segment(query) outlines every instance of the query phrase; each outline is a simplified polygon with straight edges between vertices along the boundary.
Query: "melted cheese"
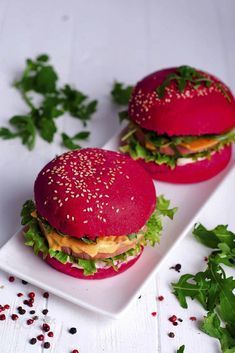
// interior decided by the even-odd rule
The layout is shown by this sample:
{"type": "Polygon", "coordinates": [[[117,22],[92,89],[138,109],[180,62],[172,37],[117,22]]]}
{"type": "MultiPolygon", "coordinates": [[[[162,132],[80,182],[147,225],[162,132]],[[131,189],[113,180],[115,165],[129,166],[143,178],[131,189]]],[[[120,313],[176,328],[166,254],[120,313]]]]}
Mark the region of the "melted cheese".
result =
{"type": "Polygon", "coordinates": [[[199,138],[191,142],[184,142],[180,143],[180,146],[184,147],[193,152],[200,152],[200,151],[208,149],[218,144],[218,141],[215,139],[201,138],[199,138]]]}
{"type": "Polygon", "coordinates": [[[54,250],[62,251],[62,248],[70,248],[74,253],[78,254],[83,252],[87,254],[91,257],[95,256],[99,253],[113,254],[122,247],[127,246],[135,245],[143,236],[143,232],[142,234],[138,234],[137,238],[131,240],[126,236],[115,236],[101,237],[97,238],[96,243],[88,244],[81,240],[73,237],[67,236],[62,236],[55,231],[55,230],[48,232],[41,222],[41,226],[43,227],[43,231],[48,242],[50,248],[54,250]]]}

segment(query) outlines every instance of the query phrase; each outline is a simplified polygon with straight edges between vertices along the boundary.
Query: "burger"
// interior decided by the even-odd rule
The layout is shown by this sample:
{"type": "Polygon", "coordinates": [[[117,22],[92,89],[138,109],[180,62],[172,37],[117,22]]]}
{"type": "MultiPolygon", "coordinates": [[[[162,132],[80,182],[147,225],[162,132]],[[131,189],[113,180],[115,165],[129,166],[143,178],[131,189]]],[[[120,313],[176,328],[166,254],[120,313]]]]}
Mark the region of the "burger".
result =
{"type": "Polygon", "coordinates": [[[224,169],[227,165],[231,156],[231,146],[235,139],[235,100],[229,88],[222,82],[210,74],[188,66],[181,66],[162,70],[153,73],[138,82],[133,91],[129,104],[128,113],[129,125],[122,138],[121,151],[129,155],[134,159],[139,160],[140,164],[157,180],[176,183],[194,183],[209,179],[224,169]]]}
{"type": "Polygon", "coordinates": [[[56,157],[42,169],[36,179],[34,187],[34,201],[30,200],[26,201],[21,212],[25,244],[32,247],[35,254],[39,256],[55,269],[66,274],[77,278],[98,279],[110,277],[125,271],[135,263],[140,257],[144,247],[148,244],[153,246],[159,241],[162,228],[162,216],[167,216],[172,219],[176,209],[169,209],[169,201],[162,196],[156,197],[156,191],[152,180],[148,173],[137,163],[127,156],[120,153],[94,148],[88,148],[68,152],[56,157]]]}

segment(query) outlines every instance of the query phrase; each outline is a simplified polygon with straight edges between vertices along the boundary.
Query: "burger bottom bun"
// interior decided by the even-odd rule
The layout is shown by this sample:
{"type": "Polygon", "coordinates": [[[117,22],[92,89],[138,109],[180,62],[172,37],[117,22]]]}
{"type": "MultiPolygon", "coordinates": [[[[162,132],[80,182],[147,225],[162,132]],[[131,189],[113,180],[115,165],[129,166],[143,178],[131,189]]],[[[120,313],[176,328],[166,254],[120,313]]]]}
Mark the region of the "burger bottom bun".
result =
{"type": "Polygon", "coordinates": [[[119,267],[118,271],[115,271],[112,267],[105,269],[98,269],[96,273],[94,275],[86,276],[83,274],[83,270],[72,266],[70,263],[63,264],[54,258],[47,256],[45,260],[50,266],[63,273],[76,278],[89,280],[100,279],[104,279],[106,278],[115,276],[125,271],[133,265],[135,264],[135,263],[140,257],[143,251],[143,246],[142,249],[139,255],[138,255],[133,259],[123,264],[119,267]]]}
{"type": "Polygon", "coordinates": [[[146,162],[140,159],[138,161],[151,175],[156,180],[179,184],[184,183],[195,183],[207,180],[213,177],[223,170],[228,164],[231,157],[232,151],[231,144],[211,156],[211,159],[206,159],[196,162],[187,164],[183,166],[176,166],[173,170],[165,164],[159,165],[153,162],[146,162]]]}

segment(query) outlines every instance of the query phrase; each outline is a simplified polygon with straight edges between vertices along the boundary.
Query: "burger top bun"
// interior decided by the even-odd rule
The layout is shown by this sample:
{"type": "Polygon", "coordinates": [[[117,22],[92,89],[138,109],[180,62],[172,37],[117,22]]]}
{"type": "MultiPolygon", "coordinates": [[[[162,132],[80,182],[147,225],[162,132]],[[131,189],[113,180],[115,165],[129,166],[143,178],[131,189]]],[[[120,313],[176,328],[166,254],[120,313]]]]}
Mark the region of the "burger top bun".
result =
{"type": "Polygon", "coordinates": [[[79,238],[85,236],[93,239],[99,236],[117,236],[130,234],[139,231],[144,225],[154,210],[156,203],[156,191],[152,180],[146,171],[130,158],[119,153],[95,148],[88,148],[69,152],[57,157],[47,164],[39,174],[35,182],[34,188],[36,207],[39,215],[43,217],[55,228],[62,233],[79,238]]]}
{"type": "MultiPolygon", "coordinates": [[[[155,90],[165,82],[169,74],[178,74],[177,70],[181,69],[176,67],[154,72],[137,83],[132,95],[129,106],[129,117],[142,127],[160,134],[175,135],[191,135],[220,134],[232,128],[235,124],[235,100],[229,88],[219,80],[210,74],[195,69],[197,73],[207,80],[207,82],[202,80],[198,82],[198,87],[196,82],[187,81],[181,93],[180,91],[179,84],[177,80],[172,79],[165,85],[164,94],[158,94],[155,90]]],[[[182,80],[180,84],[185,84],[182,80]]]]}

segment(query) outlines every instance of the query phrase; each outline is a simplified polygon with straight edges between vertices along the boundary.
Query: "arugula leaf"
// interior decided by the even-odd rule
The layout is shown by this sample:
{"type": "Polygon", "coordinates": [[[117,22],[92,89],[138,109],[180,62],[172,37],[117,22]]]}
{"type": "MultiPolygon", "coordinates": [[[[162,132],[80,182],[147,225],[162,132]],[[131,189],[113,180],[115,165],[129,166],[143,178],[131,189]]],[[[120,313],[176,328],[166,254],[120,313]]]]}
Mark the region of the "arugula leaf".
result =
{"type": "Polygon", "coordinates": [[[115,82],[112,89],[111,94],[113,100],[116,104],[123,105],[128,105],[133,90],[133,86],[127,85],[126,87],[123,83],[119,82],[115,82]]]}
{"type": "Polygon", "coordinates": [[[78,265],[79,265],[83,268],[84,272],[84,275],[87,276],[92,275],[97,272],[96,266],[95,265],[95,261],[92,260],[78,259],[78,265]]]}
{"type": "Polygon", "coordinates": [[[21,214],[20,214],[22,219],[21,220],[21,224],[24,225],[28,224],[33,218],[31,215],[32,212],[36,210],[36,208],[34,202],[31,200],[27,200],[23,205],[21,212],[21,214]]]}
{"type": "MultiPolygon", "coordinates": [[[[30,150],[34,149],[37,132],[47,142],[51,143],[57,130],[55,119],[63,115],[67,112],[72,116],[81,120],[84,126],[90,120],[97,107],[97,100],[91,101],[81,92],[66,84],[63,88],[58,87],[58,76],[54,68],[49,64],[49,55],[43,54],[38,56],[35,60],[29,59],[26,60],[26,66],[20,79],[13,84],[19,91],[23,99],[30,110],[27,114],[21,116],[17,115],[11,118],[9,122],[13,127],[13,131],[6,127],[0,127],[0,138],[7,140],[7,139],[20,138],[23,144],[30,150]],[[35,104],[35,93],[40,96],[39,103],[35,104]]],[[[82,132],[74,137],[76,139],[86,139],[88,132],[82,132]]],[[[73,143],[67,139],[65,143],[71,147],[76,148],[73,143]]]]}
{"type": "Polygon", "coordinates": [[[145,233],[145,240],[150,243],[151,247],[155,245],[155,243],[159,243],[161,234],[163,228],[162,223],[162,216],[166,216],[170,218],[171,219],[173,219],[175,213],[176,213],[177,209],[176,207],[171,209],[169,209],[170,204],[169,200],[165,199],[163,195],[160,195],[157,200],[157,204],[155,210],[146,224],[147,230],[145,233]]]}
{"type": "Polygon", "coordinates": [[[223,353],[231,353],[235,352],[235,338],[231,336],[227,329],[220,326],[220,320],[217,314],[213,312],[209,312],[205,318],[204,319],[201,325],[201,330],[208,335],[215,338],[219,339],[221,345],[221,349],[223,353]]]}
{"type": "Polygon", "coordinates": [[[90,134],[88,131],[83,131],[81,132],[80,132],[71,137],[68,135],[64,133],[61,134],[62,140],[62,144],[66,147],[71,150],[78,149],[82,148],[81,147],[81,146],[74,142],[77,140],[84,140],[88,138],[90,134]]]}
{"type": "Polygon", "coordinates": [[[194,227],[193,233],[198,241],[207,246],[216,250],[212,253],[210,257],[215,262],[219,263],[223,263],[228,266],[235,266],[235,234],[228,230],[228,225],[219,225],[212,230],[208,230],[201,224],[196,224],[194,227]]]}
{"type": "Polygon", "coordinates": [[[183,346],[180,346],[176,353],[184,353],[185,347],[185,345],[181,345],[183,346]]]}

